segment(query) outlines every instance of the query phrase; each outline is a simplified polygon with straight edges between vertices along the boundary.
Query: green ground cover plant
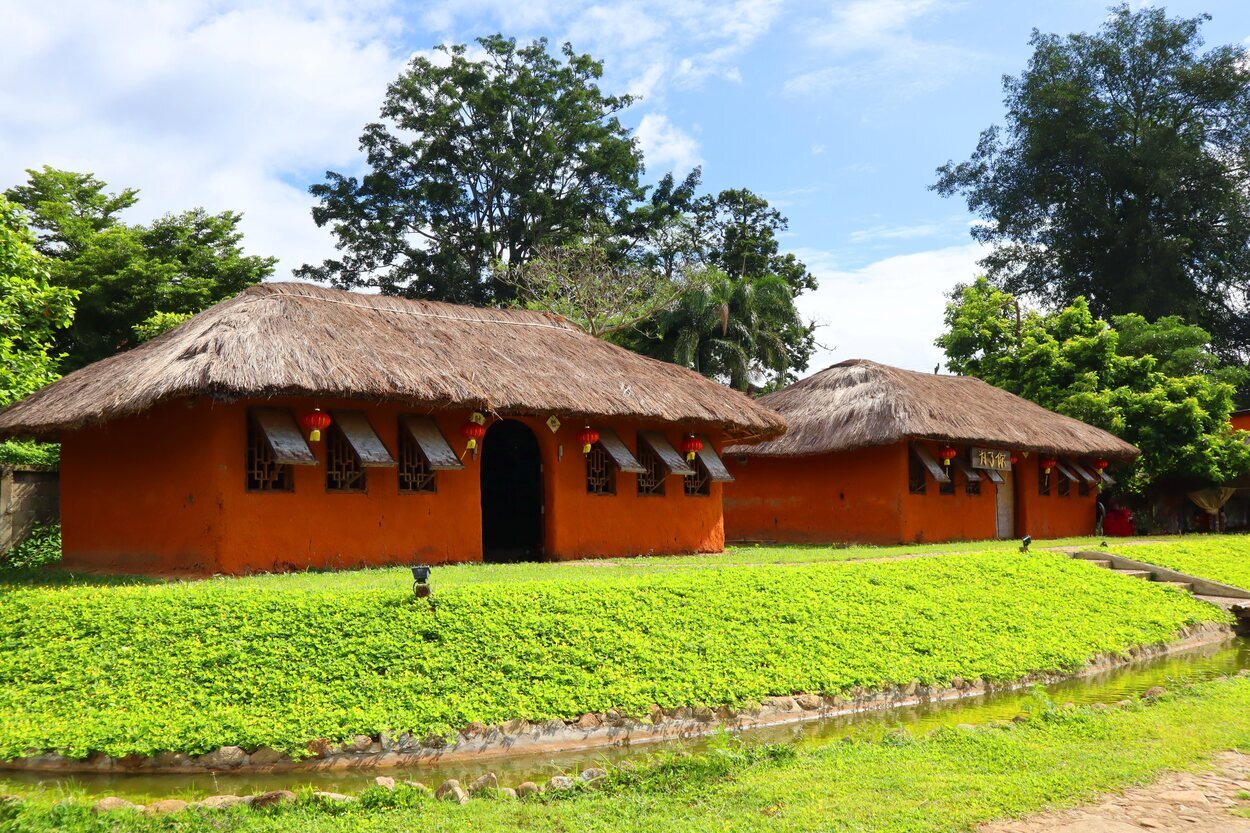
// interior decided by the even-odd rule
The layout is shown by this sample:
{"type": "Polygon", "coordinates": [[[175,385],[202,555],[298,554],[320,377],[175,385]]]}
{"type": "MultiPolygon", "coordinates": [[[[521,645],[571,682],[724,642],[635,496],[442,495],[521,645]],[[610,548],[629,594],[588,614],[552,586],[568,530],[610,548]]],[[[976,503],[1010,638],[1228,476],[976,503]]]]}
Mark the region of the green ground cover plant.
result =
{"type": "Polygon", "coordinates": [[[61,559],[61,530],[59,524],[36,524],[19,543],[0,553],[0,576],[7,572],[35,570],[57,562],[61,559]]]}
{"type": "Polygon", "coordinates": [[[269,746],[299,754],[313,738],[337,740],[384,730],[448,734],[472,721],[494,724],[517,716],[536,721],[616,708],[638,716],[651,706],[741,705],[771,695],[808,691],[833,693],[896,682],[947,683],[954,677],[1007,681],[1032,672],[1074,670],[1095,654],[1166,641],[1186,624],[1227,619],[1225,614],[1180,592],[1119,576],[1058,554],[993,552],[906,560],[646,573],[576,581],[481,582],[435,589],[436,612],[412,597],[408,581],[360,588],[341,575],[306,577],[302,592],[266,592],[268,581],[243,579],[123,585],[0,585],[0,758],[53,749],[69,755],[208,751],[221,745],[269,746]]]}
{"type": "Polygon", "coordinates": [[[1250,590],[1250,535],[1190,535],[1163,539],[1157,542],[1147,542],[1127,547],[1109,546],[1110,551],[1139,561],[1155,564],[1196,576],[1250,590]]]}
{"type": "Polygon", "coordinates": [[[943,729],[927,737],[890,736],[884,741],[834,742],[808,749],[788,747],[746,747],[730,742],[711,752],[689,757],[661,757],[636,771],[612,773],[604,786],[518,802],[478,800],[460,807],[401,789],[391,794],[372,788],[347,807],[326,807],[306,796],[294,805],[254,811],[242,808],[221,812],[191,810],[167,817],[150,817],[128,812],[95,815],[83,804],[49,790],[21,804],[0,805],[0,829],[8,833],[148,833],[152,831],[268,833],[362,833],[403,830],[473,831],[646,831],[678,833],[837,830],[871,833],[952,833],[969,830],[986,821],[1079,804],[1103,792],[1149,782],[1168,770],[1201,768],[1213,753],[1229,748],[1250,749],[1250,723],[1243,718],[1250,705],[1250,679],[1237,678],[1192,686],[1154,703],[1111,709],[1059,709],[1041,706],[1027,722],[975,730],[943,729]]]}

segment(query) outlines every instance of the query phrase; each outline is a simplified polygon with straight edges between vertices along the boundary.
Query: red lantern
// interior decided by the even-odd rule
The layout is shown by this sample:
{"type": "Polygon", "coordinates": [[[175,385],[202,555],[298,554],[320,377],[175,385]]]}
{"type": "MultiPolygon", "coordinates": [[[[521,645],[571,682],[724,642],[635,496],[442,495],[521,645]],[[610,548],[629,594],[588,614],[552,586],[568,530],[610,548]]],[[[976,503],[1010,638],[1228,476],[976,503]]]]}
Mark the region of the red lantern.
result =
{"type": "Polygon", "coordinates": [[[578,442],[582,445],[582,454],[589,454],[594,443],[598,442],[600,438],[600,433],[589,426],[587,426],[578,433],[577,438],[578,442]]]}
{"type": "Polygon", "coordinates": [[[461,433],[468,441],[466,447],[466,451],[474,451],[477,447],[478,442],[484,438],[486,430],[484,425],[474,420],[468,420],[461,427],[461,433]]]}
{"type": "Polygon", "coordinates": [[[1012,466],[1016,465],[1018,463],[1019,457],[1017,453],[1013,452],[1010,456],[1010,462],[1012,466]]]}
{"type": "Polygon", "coordinates": [[[957,450],[949,445],[942,447],[939,451],[939,456],[942,460],[944,466],[948,467],[951,465],[951,461],[957,456],[957,450]]]}
{"type": "Polygon", "coordinates": [[[703,449],[703,442],[698,438],[693,435],[687,435],[683,440],[681,444],[681,450],[684,454],[687,462],[693,462],[697,453],[703,449]]]}
{"type": "Polygon", "coordinates": [[[1101,473],[1107,468],[1110,463],[1105,459],[1100,458],[1094,461],[1093,465],[1096,470],[1101,473]]]}
{"type": "Polygon", "coordinates": [[[1045,475],[1049,475],[1057,463],[1056,459],[1052,457],[1043,457],[1039,459],[1039,463],[1044,470],[1045,475]]]}
{"type": "Polygon", "coordinates": [[[318,442],[321,438],[321,432],[329,427],[331,423],[331,419],[329,415],[316,407],[313,411],[306,414],[300,420],[301,426],[308,434],[308,438],[310,442],[318,442]]]}

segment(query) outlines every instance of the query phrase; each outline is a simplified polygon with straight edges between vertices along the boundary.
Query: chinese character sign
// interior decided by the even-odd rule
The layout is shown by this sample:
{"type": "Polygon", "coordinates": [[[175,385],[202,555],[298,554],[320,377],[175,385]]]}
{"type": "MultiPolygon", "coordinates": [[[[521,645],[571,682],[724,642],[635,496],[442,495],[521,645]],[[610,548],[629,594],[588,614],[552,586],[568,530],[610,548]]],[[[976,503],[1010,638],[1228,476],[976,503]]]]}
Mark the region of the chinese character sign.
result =
{"type": "Polygon", "coordinates": [[[1001,471],[1011,471],[1010,453],[1003,450],[973,447],[971,451],[971,464],[973,468],[986,469],[1001,471]]]}

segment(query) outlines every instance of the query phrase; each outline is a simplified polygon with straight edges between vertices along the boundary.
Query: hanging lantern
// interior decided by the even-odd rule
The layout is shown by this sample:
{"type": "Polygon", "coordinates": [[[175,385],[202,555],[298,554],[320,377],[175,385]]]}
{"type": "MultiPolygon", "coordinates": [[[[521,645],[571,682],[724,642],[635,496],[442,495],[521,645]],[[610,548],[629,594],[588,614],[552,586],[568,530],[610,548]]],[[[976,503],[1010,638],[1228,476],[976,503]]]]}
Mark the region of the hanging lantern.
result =
{"type": "Polygon", "coordinates": [[[314,410],[304,415],[300,421],[301,426],[308,435],[309,442],[319,442],[321,439],[321,432],[329,427],[331,423],[331,417],[319,408],[315,408],[314,410]]]}
{"type": "Polygon", "coordinates": [[[485,437],[486,429],[484,425],[469,419],[461,427],[461,433],[467,439],[466,452],[475,451],[478,445],[478,442],[485,437]]]}
{"type": "Polygon", "coordinates": [[[1056,459],[1052,457],[1043,457],[1039,459],[1039,464],[1043,469],[1045,474],[1049,475],[1057,463],[1056,459]]]}
{"type": "Polygon", "coordinates": [[[683,440],[681,444],[681,450],[685,456],[686,462],[693,462],[697,453],[703,449],[703,442],[698,438],[693,435],[687,435],[683,440]]]}
{"type": "Polygon", "coordinates": [[[1094,461],[1093,466],[1100,474],[1107,468],[1109,464],[1106,459],[1100,458],[1094,461]]]}
{"type": "Polygon", "coordinates": [[[577,438],[578,442],[582,445],[582,454],[589,454],[594,443],[598,442],[600,438],[600,433],[588,425],[578,433],[577,438]]]}
{"type": "Polygon", "coordinates": [[[1013,451],[1010,456],[1010,462],[1012,466],[1016,465],[1019,460],[1019,455],[1013,451]]]}
{"type": "Polygon", "coordinates": [[[944,466],[948,467],[951,465],[951,461],[957,456],[957,451],[954,447],[947,445],[949,446],[943,446],[939,451],[939,456],[943,462],[944,466]]]}

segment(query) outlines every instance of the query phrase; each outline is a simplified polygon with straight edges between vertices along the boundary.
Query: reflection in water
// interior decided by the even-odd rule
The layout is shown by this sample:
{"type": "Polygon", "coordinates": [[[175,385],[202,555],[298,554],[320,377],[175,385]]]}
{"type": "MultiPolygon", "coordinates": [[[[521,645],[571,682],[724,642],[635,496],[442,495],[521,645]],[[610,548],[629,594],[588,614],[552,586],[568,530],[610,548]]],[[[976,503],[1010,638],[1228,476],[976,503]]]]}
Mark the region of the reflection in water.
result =
{"type": "MultiPolygon", "coordinates": [[[[273,789],[305,787],[347,793],[360,792],[380,773],[435,786],[447,777],[469,781],[487,770],[496,772],[502,785],[513,786],[525,780],[541,781],[559,772],[577,771],[588,766],[644,757],[660,749],[701,749],[709,740],[694,740],[540,755],[517,756],[474,763],[470,761],[389,770],[365,769],[356,771],[163,775],[0,773],[0,793],[44,789],[53,793],[83,797],[114,795],[142,802],[162,798],[195,799],[217,794],[247,795],[273,789]]],[[[750,742],[793,742],[810,746],[846,736],[875,737],[899,728],[920,735],[940,726],[1006,721],[1037,706],[1028,690],[990,694],[961,700],[864,713],[783,726],[754,729],[741,733],[750,742]]],[[[1250,667],[1250,639],[1241,639],[1185,651],[1095,675],[1054,684],[1046,689],[1053,702],[1078,704],[1109,703],[1140,694],[1154,686],[1194,682],[1250,667]]]]}

